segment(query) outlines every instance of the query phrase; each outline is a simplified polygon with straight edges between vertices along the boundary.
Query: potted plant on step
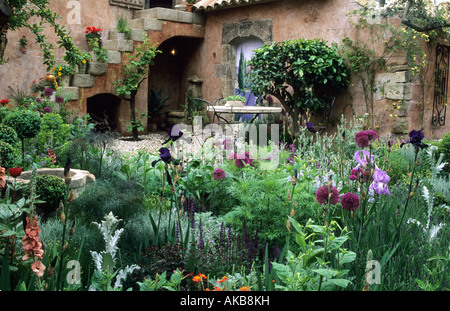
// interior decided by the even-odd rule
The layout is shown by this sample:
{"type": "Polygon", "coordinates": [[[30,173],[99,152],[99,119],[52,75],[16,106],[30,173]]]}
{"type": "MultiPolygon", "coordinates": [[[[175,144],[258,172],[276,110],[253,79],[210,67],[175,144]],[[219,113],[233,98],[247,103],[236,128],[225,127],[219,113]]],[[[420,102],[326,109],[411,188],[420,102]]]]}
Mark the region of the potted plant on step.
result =
{"type": "Polygon", "coordinates": [[[93,27],[87,27],[85,31],[85,38],[89,49],[93,50],[95,46],[96,47],[100,47],[101,45],[101,33],[103,29],[102,28],[91,26],[93,27]]]}
{"type": "Polygon", "coordinates": [[[149,116],[148,122],[150,131],[156,131],[158,128],[158,124],[162,124],[161,119],[162,115],[162,110],[171,105],[165,103],[171,98],[167,97],[162,98],[161,90],[151,90],[150,96],[148,98],[148,118],[149,116]]]}
{"type": "Polygon", "coordinates": [[[27,38],[24,36],[21,37],[23,38],[19,39],[20,49],[20,50],[22,54],[26,54],[27,50],[27,46],[28,42],[27,38]]]}
{"type": "Polygon", "coordinates": [[[55,76],[58,77],[59,81],[59,85],[62,87],[66,87],[70,86],[70,82],[72,77],[75,72],[75,68],[74,67],[67,64],[62,64],[59,66],[55,67],[54,72],[55,76]]]}
{"type": "Polygon", "coordinates": [[[117,23],[116,27],[117,33],[117,39],[122,40],[126,40],[129,38],[131,31],[129,27],[128,26],[128,20],[125,16],[121,15],[118,15],[117,18],[117,23]]]}

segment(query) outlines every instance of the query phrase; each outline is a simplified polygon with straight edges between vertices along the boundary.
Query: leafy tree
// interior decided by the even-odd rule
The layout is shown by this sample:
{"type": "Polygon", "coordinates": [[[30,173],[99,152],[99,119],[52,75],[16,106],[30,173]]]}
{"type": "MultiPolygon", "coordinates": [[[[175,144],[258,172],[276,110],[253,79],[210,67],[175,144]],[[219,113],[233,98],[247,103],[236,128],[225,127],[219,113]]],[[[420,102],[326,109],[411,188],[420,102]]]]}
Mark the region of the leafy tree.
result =
{"type": "Polygon", "coordinates": [[[298,134],[300,123],[300,114],[307,108],[316,111],[327,107],[329,98],[335,96],[338,92],[348,86],[350,73],[347,67],[338,53],[337,45],[328,46],[325,41],[321,40],[298,39],[265,45],[255,51],[254,55],[249,62],[251,69],[248,80],[252,93],[264,96],[275,96],[292,118],[294,135],[298,134]]]}
{"type": "Polygon", "coordinates": [[[136,116],[135,101],[136,95],[141,84],[148,76],[149,66],[153,65],[153,61],[156,56],[156,53],[160,53],[162,51],[157,50],[155,45],[151,45],[150,40],[147,39],[141,44],[136,47],[134,54],[128,53],[128,61],[123,68],[123,78],[115,81],[117,95],[129,101],[130,103],[132,132],[133,136],[133,140],[138,140],[138,128],[141,126],[139,120],[138,122],[136,116]]]}

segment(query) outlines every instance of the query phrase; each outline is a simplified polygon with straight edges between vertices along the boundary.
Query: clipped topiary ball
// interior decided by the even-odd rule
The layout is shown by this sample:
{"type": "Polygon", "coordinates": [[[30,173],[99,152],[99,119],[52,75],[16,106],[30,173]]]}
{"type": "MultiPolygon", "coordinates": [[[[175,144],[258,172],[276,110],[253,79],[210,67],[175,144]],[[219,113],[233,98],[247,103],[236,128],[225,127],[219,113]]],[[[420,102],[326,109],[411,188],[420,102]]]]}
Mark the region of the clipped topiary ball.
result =
{"type": "Polygon", "coordinates": [[[16,132],[13,128],[9,126],[4,124],[0,124],[0,141],[2,141],[8,143],[12,146],[13,146],[17,143],[18,139],[18,136],[16,132]]]}
{"type": "Polygon", "coordinates": [[[14,148],[8,143],[0,140],[0,166],[5,168],[9,168],[14,167],[15,155],[14,148]]]}
{"type": "Polygon", "coordinates": [[[66,193],[66,185],[63,179],[59,177],[50,175],[40,175],[36,177],[36,195],[39,195],[38,199],[46,202],[39,205],[43,208],[44,213],[49,213],[57,209],[61,200],[63,200],[66,193]]]}
{"type": "Polygon", "coordinates": [[[39,113],[34,111],[26,110],[18,110],[7,116],[4,123],[14,129],[20,139],[31,138],[36,136],[40,130],[41,126],[41,118],[39,113]]]}

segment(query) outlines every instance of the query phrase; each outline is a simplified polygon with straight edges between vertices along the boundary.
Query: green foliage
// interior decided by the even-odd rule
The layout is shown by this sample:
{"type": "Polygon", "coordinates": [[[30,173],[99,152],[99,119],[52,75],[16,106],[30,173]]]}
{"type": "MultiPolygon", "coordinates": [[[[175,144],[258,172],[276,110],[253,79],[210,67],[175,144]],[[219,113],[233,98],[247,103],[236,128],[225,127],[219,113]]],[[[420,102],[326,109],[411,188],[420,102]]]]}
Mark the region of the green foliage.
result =
{"type": "Polygon", "coordinates": [[[223,99],[226,101],[240,101],[244,103],[246,102],[246,100],[244,96],[240,95],[236,95],[232,96],[228,96],[223,99]]]}
{"type": "Polygon", "coordinates": [[[23,139],[28,138],[32,138],[36,136],[40,130],[41,126],[41,119],[39,113],[33,111],[25,110],[16,110],[6,118],[7,119],[3,122],[7,125],[11,127],[17,132],[18,138],[23,139]]]}
{"type": "Polygon", "coordinates": [[[42,149],[46,146],[50,148],[54,148],[62,146],[69,138],[70,130],[70,125],[65,123],[59,114],[55,113],[47,113],[42,117],[41,124],[41,129],[37,137],[38,144],[42,149]]]}
{"type": "Polygon", "coordinates": [[[444,155],[443,161],[446,162],[447,162],[447,164],[444,169],[445,172],[450,173],[450,132],[444,134],[438,144],[438,153],[436,154],[443,153],[444,155]]]}
{"type": "Polygon", "coordinates": [[[344,268],[354,261],[357,254],[345,248],[344,244],[349,238],[346,228],[341,229],[335,221],[328,226],[315,225],[312,221],[308,221],[304,227],[300,225],[297,221],[289,217],[291,223],[295,229],[296,233],[293,239],[299,248],[299,253],[295,254],[289,249],[286,258],[286,264],[281,264],[274,261],[272,264],[281,283],[274,286],[278,289],[291,291],[318,290],[323,290],[328,291],[333,290],[344,289],[351,283],[348,277],[349,270],[344,268]]]}
{"type": "Polygon", "coordinates": [[[63,200],[67,192],[67,187],[63,179],[59,177],[50,175],[40,175],[36,177],[36,195],[38,195],[40,200],[44,201],[46,202],[41,204],[44,213],[47,214],[57,209],[61,200],[63,200]]]}
{"type": "Polygon", "coordinates": [[[391,182],[394,184],[400,181],[407,175],[408,171],[409,163],[408,158],[403,155],[398,151],[394,151],[389,153],[388,158],[390,170],[389,175],[391,179],[391,182]]]}
{"type": "Polygon", "coordinates": [[[2,167],[9,168],[14,167],[15,159],[16,158],[14,149],[10,144],[3,141],[0,141],[0,152],[1,164],[0,164],[2,167]]]}
{"type": "Polygon", "coordinates": [[[349,86],[350,72],[340,56],[336,45],[327,45],[325,41],[321,40],[298,39],[265,45],[261,48],[255,50],[254,55],[249,62],[251,69],[247,82],[252,93],[265,97],[269,95],[276,97],[293,119],[294,135],[298,133],[299,116],[302,110],[310,109],[315,112],[328,107],[331,98],[349,86]]]}
{"type": "Polygon", "coordinates": [[[0,124],[0,140],[4,142],[8,143],[12,146],[15,146],[18,141],[18,136],[15,130],[11,127],[4,124],[0,124]]]}

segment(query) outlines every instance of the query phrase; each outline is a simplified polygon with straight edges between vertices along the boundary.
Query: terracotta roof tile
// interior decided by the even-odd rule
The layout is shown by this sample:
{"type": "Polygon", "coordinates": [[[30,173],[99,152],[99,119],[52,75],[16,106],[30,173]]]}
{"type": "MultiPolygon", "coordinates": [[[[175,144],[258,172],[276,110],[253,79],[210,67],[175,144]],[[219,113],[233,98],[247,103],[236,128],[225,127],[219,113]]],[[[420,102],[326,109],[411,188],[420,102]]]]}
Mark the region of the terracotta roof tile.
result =
{"type": "Polygon", "coordinates": [[[277,1],[278,0],[201,0],[194,5],[194,10],[201,11],[210,11],[214,10],[234,7],[252,4],[256,4],[261,3],[277,1]]]}

